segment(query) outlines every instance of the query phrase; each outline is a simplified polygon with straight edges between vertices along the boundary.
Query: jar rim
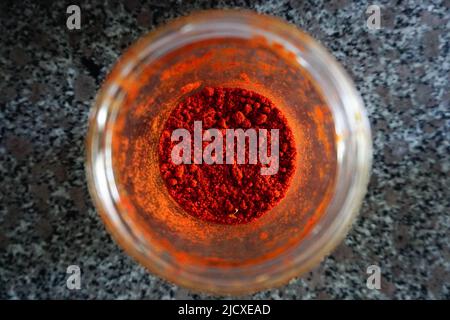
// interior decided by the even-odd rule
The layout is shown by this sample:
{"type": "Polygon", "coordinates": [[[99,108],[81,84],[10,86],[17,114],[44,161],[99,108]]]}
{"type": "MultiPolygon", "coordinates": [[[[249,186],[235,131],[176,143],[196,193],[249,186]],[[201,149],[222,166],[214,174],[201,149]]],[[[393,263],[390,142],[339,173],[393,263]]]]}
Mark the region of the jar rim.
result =
{"type": "MultiPolygon", "coordinates": [[[[309,270],[333,250],[346,235],[360,208],[368,183],[372,157],[371,137],[369,124],[362,100],[348,75],[327,50],[304,32],[281,19],[244,10],[207,10],[176,19],[139,39],[121,58],[110,73],[102,87],[91,110],[86,145],[87,154],[86,167],[88,186],[96,207],[109,231],[125,251],[154,273],[173,282],[195,290],[226,294],[248,293],[280,285],[309,270]],[[227,270],[228,277],[218,279],[217,273],[224,270],[211,268],[207,277],[202,270],[189,269],[178,271],[176,278],[168,271],[174,267],[151,250],[151,245],[143,246],[123,219],[116,204],[119,196],[114,187],[115,182],[112,170],[110,140],[112,134],[108,131],[116,116],[121,94],[120,79],[127,76],[136,66],[136,59],[145,59],[152,53],[155,60],[174,46],[173,39],[181,36],[185,41],[191,40],[188,36],[200,30],[210,35],[221,30],[239,29],[248,28],[276,42],[280,42],[299,58],[299,62],[313,77],[319,85],[333,86],[337,96],[332,105],[328,102],[334,117],[338,111],[332,109],[339,103],[345,112],[338,114],[346,124],[336,128],[337,134],[343,136],[337,144],[338,170],[336,182],[340,182],[339,177],[344,176],[348,186],[337,191],[346,194],[334,195],[329,205],[340,209],[333,218],[321,228],[310,232],[313,240],[307,250],[300,244],[272,260],[270,264],[276,264],[283,260],[291,259],[290,264],[268,274],[260,271],[265,265],[249,266],[245,268],[254,268],[255,274],[248,278],[240,277],[238,281],[233,281],[234,276],[244,274],[243,270],[227,270]]],[[[327,100],[327,91],[322,93],[327,100]]],[[[325,213],[323,218],[332,217],[325,213]]]]}

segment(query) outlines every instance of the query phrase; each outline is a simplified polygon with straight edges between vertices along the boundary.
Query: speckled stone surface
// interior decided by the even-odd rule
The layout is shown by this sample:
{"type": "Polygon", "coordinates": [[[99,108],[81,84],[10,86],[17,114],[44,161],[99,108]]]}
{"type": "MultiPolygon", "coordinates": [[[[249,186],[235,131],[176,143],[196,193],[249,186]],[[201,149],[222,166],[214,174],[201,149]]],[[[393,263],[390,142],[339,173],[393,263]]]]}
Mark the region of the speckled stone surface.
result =
{"type": "Polygon", "coordinates": [[[382,19],[381,30],[367,30],[365,10],[372,2],[342,0],[326,3],[319,1],[251,1],[194,1],[134,1],[102,1],[95,5],[82,2],[82,30],[69,33],[65,27],[67,3],[44,1],[40,5],[29,2],[1,1],[0,9],[0,298],[136,298],[141,299],[212,298],[206,295],[192,293],[153,276],[130,258],[113,242],[96,213],[87,191],[84,169],[84,143],[89,109],[96,91],[113,64],[126,47],[141,35],[167,20],[199,8],[220,7],[248,7],[285,18],[310,33],[330,50],[352,76],[365,102],[371,120],[374,143],[374,161],[372,178],[360,215],[344,242],[312,272],[280,288],[258,293],[245,298],[304,299],[330,299],[341,298],[374,299],[405,298],[450,299],[449,257],[450,213],[449,171],[450,83],[450,1],[380,1],[382,19]],[[73,264],[80,265],[82,272],[82,288],[78,292],[66,289],[66,267],[73,264]],[[373,264],[380,265],[382,274],[381,290],[369,290],[366,286],[366,268],[373,264]]]}

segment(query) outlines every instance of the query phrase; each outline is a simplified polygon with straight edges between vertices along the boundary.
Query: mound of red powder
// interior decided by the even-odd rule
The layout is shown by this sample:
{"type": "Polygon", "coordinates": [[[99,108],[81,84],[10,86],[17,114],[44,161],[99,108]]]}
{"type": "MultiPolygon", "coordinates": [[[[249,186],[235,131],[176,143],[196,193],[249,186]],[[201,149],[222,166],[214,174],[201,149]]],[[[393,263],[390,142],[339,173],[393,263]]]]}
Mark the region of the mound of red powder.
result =
{"type": "MultiPolygon", "coordinates": [[[[184,210],[193,216],[211,222],[225,224],[237,224],[246,223],[259,217],[273,207],[284,197],[295,169],[295,161],[296,153],[293,135],[283,114],[269,99],[252,91],[238,88],[212,88],[208,87],[182,100],[173,110],[167,120],[161,135],[159,146],[160,170],[169,193],[184,210]],[[222,130],[224,139],[226,129],[250,128],[259,129],[279,129],[279,168],[277,173],[272,175],[262,175],[260,170],[263,165],[258,160],[257,164],[248,164],[248,143],[246,151],[247,162],[243,164],[194,164],[193,157],[191,164],[173,164],[170,152],[177,143],[170,140],[173,131],[180,128],[186,128],[194,136],[194,121],[202,121],[203,130],[214,128],[222,130]]],[[[209,142],[203,142],[206,146],[209,142]]]]}

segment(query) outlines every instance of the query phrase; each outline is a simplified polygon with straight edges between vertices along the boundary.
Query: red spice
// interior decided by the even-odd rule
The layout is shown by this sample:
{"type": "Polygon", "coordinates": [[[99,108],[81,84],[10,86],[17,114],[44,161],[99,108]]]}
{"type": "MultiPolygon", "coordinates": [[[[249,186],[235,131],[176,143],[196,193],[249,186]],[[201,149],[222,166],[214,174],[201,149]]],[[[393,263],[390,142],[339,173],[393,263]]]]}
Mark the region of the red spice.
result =
{"type": "MultiPolygon", "coordinates": [[[[166,122],[160,138],[159,148],[160,170],[170,195],[191,215],[212,222],[224,224],[239,224],[249,222],[259,217],[277,204],[285,195],[294,172],[296,153],[293,135],[283,114],[269,99],[252,91],[238,88],[214,88],[208,87],[182,100],[174,109],[166,122]],[[278,173],[271,175],[262,175],[260,170],[263,165],[259,162],[255,164],[248,164],[248,143],[246,143],[246,164],[195,164],[192,157],[192,164],[173,164],[171,157],[171,152],[176,142],[171,142],[171,135],[174,129],[185,128],[193,135],[194,121],[202,121],[203,130],[214,128],[220,129],[225,138],[225,129],[252,128],[257,129],[279,129],[279,142],[280,148],[278,173]]],[[[203,142],[204,146],[209,142],[203,142]]]]}

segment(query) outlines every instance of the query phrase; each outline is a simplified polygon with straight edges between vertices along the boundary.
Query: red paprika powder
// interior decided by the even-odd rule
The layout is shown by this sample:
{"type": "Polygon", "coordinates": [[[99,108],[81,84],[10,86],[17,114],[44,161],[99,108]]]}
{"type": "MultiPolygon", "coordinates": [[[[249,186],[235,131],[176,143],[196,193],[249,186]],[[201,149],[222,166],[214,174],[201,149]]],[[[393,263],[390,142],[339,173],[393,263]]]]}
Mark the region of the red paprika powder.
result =
{"type": "MultiPolygon", "coordinates": [[[[237,88],[208,87],[185,98],[174,108],[166,122],[159,143],[160,170],[170,194],[190,215],[212,222],[223,224],[238,224],[250,222],[272,208],[284,197],[295,169],[296,152],[293,134],[284,115],[269,99],[253,91],[237,88]],[[245,144],[246,163],[241,164],[234,159],[232,163],[196,163],[191,154],[189,163],[174,164],[172,157],[172,151],[177,142],[170,138],[175,130],[183,128],[194,134],[194,121],[201,121],[204,130],[217,127],[226,137],[226,130],[231,128],[254,129],[279,130],[279,153],[277,171],[273,174],[261,174],[261,167],[270,165],[261,163],[249,163],[249,143],[245,144]]],[[[203,147],[209,144],[204,140],[203,147]]],[[[267,150],[271,150],[269,141],[267,150]]],[[[227,139],[228,148],[231,144],[227,139]]]]}
{"type": "MultiPolygon", "coordinates": [[[[118,110],[111,139],[113,172],[124,218],[141,238],[151,243],[158,252],[168,253],[182,265],[191,263],[197,266],[241,266],[267,261],[302,240],[314,227],[326,210],[333,195],[336,175],[336,138],[332,114],[319,89],[306,71],[298,66],[298,61],[281,47],[260,37],[249,39],[221,38],[202,41],[182,47],[160,58],[133,77],[123,78],[120,85],[127,89],[126,104],[118,110]],[[173,145],[171,139],[172,129],[183,128],[192,133],[192,122],[203,121],[203,132],[210,128],[246,128],[246,118],[250,123],[250,128],[280,128],[280,161],[278,173],[271,175],[261,175],[259,170],[264,166],[260,164],[174,164],[169,157],[173,145]],[[269,104],[270,114],[264,112],[264,104],[269,104]],[[197,106],[188,107],[191,102],[197,102],[197,106]],[[243,103],[240,99],[250,99],[249,103],[243,103]],[[242,172],[242,184],[237,179],[241,176],[242,172]],[[227,199],[231,205],[226,209],[227,199]],[[249,93],[239,94],[244,89],[249,93]],[[218,110],[222,100],[222,111],[218,110]],[[198,107],[200,100],[203,108],[198,107]]],[[[137,50],[131,53],[138,55],[141,51],[137,50]]]]}

